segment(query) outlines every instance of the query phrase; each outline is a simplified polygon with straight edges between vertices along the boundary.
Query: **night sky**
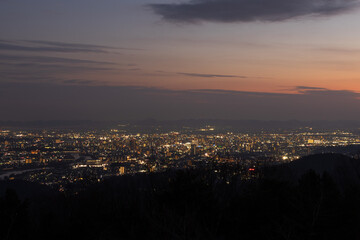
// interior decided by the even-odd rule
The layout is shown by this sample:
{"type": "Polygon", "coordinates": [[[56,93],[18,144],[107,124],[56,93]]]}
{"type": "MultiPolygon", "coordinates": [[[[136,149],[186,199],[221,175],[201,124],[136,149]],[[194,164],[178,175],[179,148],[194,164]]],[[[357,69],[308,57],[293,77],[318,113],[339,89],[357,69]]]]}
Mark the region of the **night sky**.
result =
{"type": "Polygon", "coordinates": [[[0,120],[124,120],[153,118],[160,119],[214,118],[233,119],[288,120],[360,120],[360,32],[358,27],[360,20],[360,1],[354,0],[128,0],[0,0],[0,120]]]}

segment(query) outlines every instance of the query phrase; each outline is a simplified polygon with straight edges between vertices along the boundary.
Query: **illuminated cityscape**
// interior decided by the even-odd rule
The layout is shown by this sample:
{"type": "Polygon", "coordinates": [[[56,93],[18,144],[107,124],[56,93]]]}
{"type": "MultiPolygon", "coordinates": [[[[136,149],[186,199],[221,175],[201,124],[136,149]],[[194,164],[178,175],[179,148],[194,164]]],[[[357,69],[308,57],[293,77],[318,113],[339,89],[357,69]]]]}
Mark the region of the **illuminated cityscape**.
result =
{"type": "Polygon", "coordinates": [[[216,126],[205,126],[198,129],[186,129],[182,132],[132,134],[120,127],[120,129],[79,131],[73,130],[1,130],[0,142],[1,178],[10,180],[19,179],[40,183],[62,190],[68,185],[86,182],[99,182],[106,178],[116,176],[152,173],[173,170],[203,168],[219,173],[222,165],[236,166],[236,174],[241,174],[244,179],[256,177],[263,166],[275,165],[292,161],[304,156],[316,153],[338,152],[357,158],[359,153],[360,133],[341,130],[318,132],[309,127],[292,131],[263,132],[253,133],[235,133],[231,132],[223,133],[216,132],[216,126]]]}

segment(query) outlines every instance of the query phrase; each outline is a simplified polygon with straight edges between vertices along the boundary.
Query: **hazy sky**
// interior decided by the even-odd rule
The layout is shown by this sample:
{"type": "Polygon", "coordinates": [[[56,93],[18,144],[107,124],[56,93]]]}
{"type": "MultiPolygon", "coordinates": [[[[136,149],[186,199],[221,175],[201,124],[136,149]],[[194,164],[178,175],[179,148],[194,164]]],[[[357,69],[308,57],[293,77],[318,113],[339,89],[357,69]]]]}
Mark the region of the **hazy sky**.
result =
{"type": "Polygon", "coordinates": [[[155,118],[162,119],[195,118],[266,119],[331,119],[343,119],[360,120],[360,32],[357,27],[360,20],[359,0],[129,0],[0,0],[0,120],[26,120],[75,119],[109,120],[155,118]]]}

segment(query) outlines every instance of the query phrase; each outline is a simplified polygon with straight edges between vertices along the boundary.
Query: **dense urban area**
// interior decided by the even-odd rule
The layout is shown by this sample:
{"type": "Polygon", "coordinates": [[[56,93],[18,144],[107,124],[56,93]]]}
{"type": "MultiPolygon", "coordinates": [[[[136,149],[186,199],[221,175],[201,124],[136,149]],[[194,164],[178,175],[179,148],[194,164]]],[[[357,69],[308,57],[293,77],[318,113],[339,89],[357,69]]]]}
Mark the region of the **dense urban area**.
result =
{"type": "Polygon", "coordinates": [[[19,179],[48,185],[60,191],[64,191],[74,185],[82,186],[91,183],[100,182],[109,177],[142,173],[163,172],[167,170],[204,168],[215,173],[229,175],[240,174],[244,180],[258,177],[260,166],[289,162],[313,153],[335,152],[344,154],[354,158],[358,158],[358,147],[360,143],[360,134],[342,130],[317,131],[309,127],[288,131],[262,131],[255,133],[245,133],[221,132],[217,131],[216,126],[205,126],[197,129],[186,129],[181,132],[153,133],[130,133],[122,128],[105,130],[13,130],[1,129],[0,134],[0,178],[10,180],[19,179]],[[231,166],[232,172],[224,174],[223,165],[231,166]]]}

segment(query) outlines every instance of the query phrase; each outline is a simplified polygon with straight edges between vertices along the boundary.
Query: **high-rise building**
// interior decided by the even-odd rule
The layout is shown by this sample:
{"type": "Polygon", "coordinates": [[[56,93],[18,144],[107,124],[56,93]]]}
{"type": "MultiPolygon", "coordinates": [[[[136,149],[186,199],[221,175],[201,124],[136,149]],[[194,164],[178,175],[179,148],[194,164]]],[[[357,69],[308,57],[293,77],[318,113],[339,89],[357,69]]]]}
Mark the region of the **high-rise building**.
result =
{"type": "Polygon", "coordinates": [[[196,155],[197,154],[196,149],[196,145],[194,144],[192,144],[190,150],[190,155],[196,155]]]}

